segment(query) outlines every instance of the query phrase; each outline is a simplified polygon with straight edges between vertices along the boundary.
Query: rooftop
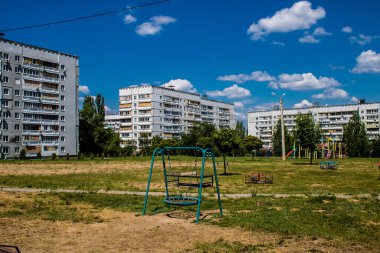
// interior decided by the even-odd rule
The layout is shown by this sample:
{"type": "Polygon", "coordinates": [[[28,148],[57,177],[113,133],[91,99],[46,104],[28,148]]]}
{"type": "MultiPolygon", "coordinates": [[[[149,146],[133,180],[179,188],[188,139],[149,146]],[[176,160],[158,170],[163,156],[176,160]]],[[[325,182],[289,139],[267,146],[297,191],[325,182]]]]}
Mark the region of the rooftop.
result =
{"type": "Polygon", "coordinates": [[[13,44],[25,47],[28,47],[33,49],[46,51],[52,53],[59,54],[71,57],[78,59],[79,57],[75,55],[70,54],[48,49],[32,45],[14,41],[2,38],[0,38],[0,42],[4,42],[6,43],[13,44]]]}

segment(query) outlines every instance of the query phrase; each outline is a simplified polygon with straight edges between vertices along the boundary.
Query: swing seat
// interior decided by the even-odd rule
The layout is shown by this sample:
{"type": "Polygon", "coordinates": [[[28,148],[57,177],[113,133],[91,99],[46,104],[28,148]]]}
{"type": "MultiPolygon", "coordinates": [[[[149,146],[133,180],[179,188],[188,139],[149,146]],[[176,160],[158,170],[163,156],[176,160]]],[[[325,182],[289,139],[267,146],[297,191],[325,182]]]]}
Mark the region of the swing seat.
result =
{"type": "Polygon", "coordinates": [[[198,203],[198,198],[194,197],[186,196],[168,196],[170,197],[166,197],[166,200],[165,198],[164,203],[171,205],[184,206],[197,205],[198,203]]]}
{"type": "MultiPolygon", "coordinates": [[[[199,183],[201,176],[193,173],[174,173],[172,174],[167,174],[168,182],[175,182],[176,186],[180,186],[194,188],[199,188],[201,184],[199,183]],[[192,182],[192,178],[197,180],[197,182],[192,182]]],[[[212,187],[213,185],[213,175],[204,175],[203,178],[202,188],[212,187]]]]}

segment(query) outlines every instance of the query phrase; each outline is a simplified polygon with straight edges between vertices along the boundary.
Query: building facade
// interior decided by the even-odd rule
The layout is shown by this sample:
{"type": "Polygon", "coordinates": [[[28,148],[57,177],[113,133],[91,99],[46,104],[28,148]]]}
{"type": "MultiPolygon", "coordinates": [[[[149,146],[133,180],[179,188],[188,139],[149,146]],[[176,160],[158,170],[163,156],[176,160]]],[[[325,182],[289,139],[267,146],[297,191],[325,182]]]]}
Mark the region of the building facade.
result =
{"type": "Polygon", "coordinates": [[[1,102],[0,113],[1,130],[0,149],[2,155],[6,157],[14,157],[19,155],[21,149],[25,149],[27,157],[35,157],[39,153],[43,156],[50,156],[54,153],[61,156],[67,154],[74,155],[78,154],[78,128],[79,124],[78,103],[79,63],[77,56],[67,54],[30,45],[0,38],[0,81],[1,91],[0,96],[1,102]]]}
{"type": "Polygon", "coordinates": [[[171,88],[167,88],[154,86],[137,86],[118,90],[120,102],[118,115],[106,115],[106,126],[114,129],[119,132],[122,143],[128,141],[134,141],[138,146],[140,137],[142,133],[147,133],[148,137],[159,136],[163,138],[179,138],[181,133],[188,133],[197,123],[206,122],[214,124],[218,129],[223,128],[234,128],[236,124],[234,118],[234,105],[225,102],[207,99],[199,94],[175,90],[171,88]]]}
{"type": "MultiPolygon", "coordinates": [[[[329,106],[319,106],[301,109],[286,109],[283,111],[284,119],[284,124],[290,132],[296,125],[295,121],[296,117],[299,113],[304,114],[311,112],[315,121],[319,123],[325,137],[330,137],[337,141],[341,141],[343,136],[343,126],[348,123],[354,112],[358,112],[361,119],[365,124],[369,139],[374,139],[380,134],[379,129],[380,103],[361,103],[355,104],[329,106]]],[[[266,146],[272,146],[272,136],[275,127],[280,117],[280,110],[269,110],[267,111],[257,111],[248,113],[248,134],[260,138],[266,146]]]]}

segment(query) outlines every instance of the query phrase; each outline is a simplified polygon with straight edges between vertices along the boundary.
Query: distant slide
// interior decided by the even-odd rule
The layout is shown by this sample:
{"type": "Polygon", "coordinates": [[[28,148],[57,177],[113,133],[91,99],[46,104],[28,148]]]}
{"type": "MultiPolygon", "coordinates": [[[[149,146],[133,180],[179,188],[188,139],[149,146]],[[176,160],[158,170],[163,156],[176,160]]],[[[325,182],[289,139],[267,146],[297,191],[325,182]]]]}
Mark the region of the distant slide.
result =
{"type": "Polygon", "coordinates": [[[327,160],[331,158],[331,154],[332,154],[331,150],[328,150],[327,154],[325,158],[327,160]]]}
{"type": "Polygon", "coordinates": [[[294,151],[295,150],[293,150],[289,151],[286,155],[286,158],[290,156],[294,151]]]}

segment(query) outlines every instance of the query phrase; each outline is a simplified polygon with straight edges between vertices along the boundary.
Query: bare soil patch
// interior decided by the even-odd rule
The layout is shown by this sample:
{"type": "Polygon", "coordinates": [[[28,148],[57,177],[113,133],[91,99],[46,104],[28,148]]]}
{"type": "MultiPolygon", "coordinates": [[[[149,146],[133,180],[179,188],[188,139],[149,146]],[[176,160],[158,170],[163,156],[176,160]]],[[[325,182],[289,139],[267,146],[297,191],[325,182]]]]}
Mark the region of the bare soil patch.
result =
{"type": "Polygon", "coordinates": [[[212,225],[200,224],[194,224],[192,219],[177,219],[168,217],[166,213],[152,216],[137,216],[133,213],[120,212],[111,210],[103,210],[98,214],[104,222],[100,223],[87,224],[62,221],[53,222],[49,221],[6,218],[0,218],[0,242],[19,246],[22,252],[144,252],[194,252],[195,243],[211,243],[221,239],[230,242],[239,242],[245,244],[266,246],[270,251],[283,252],[305,252],[310,251],[337,252],[367,252],[369,250],[357,245],[349,245],[343,242],[329,241],[313,238],[285,237],[274,234],[245,231],[237,228],[224,228],[212,225]]]}

